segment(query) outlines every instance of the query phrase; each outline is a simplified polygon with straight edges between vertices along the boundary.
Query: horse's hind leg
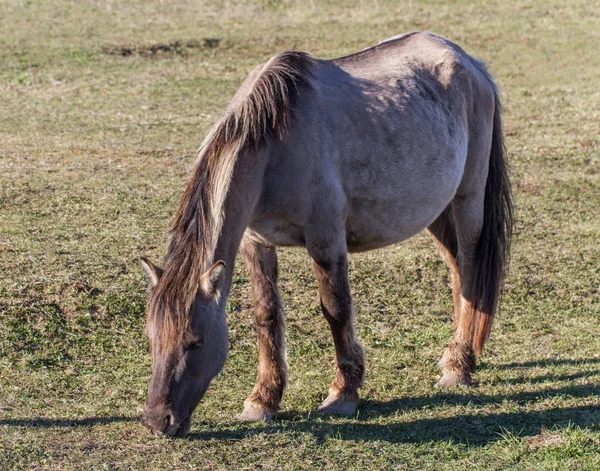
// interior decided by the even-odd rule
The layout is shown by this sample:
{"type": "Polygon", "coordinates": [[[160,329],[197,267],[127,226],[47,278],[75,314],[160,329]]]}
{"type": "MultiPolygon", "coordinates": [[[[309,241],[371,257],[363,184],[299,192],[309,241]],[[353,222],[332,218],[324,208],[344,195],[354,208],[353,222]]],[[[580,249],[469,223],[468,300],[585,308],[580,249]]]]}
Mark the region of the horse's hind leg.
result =
{"type": "Polygon", "coordinates": [[[457,323],[460,316],[461,300],[461,282],[460,275],[456,259],[458,251],[458,243],[456,235],[455,226],[450,207],[449,205],[444,212],[429,226],[428,230],[437,245],[444,260],[450,268],[452,289],[454,304],[454,327],[456,328],[457,323]]]}
{"type": "MultiPolygon", "coordinates": [[[[477,312],[472,303],[471,293],[477,268],[476,251],[483,224],[483,194],[479,192],[473,192],[464,197],[458,196],[451,203],[452,212],[451,216],[454,222],[457,246],[455,258],[460,280],[455,286],[460,287],[459,296],[455,293],[455,315],[453,340],[442,358],[441,365],[443,375],[438,384],[440,386],[469,385],[471,381],[471,374],[475,369],[476,357],[473,346],[475,327],[477,312]]],[[[456,277],[456,268],[451,267],[454,277],[456,277]]]]}
{"type": "MultiPolygon", "coordinates": [[[[456,330],[461,317],[462,308],[461,285],[461,278],[456,258],[458,253],[458,243],[455,226],[450,206],[449,205],[440,216],[429,226],[428,230],[437,245],[444,260],[450,269],[452,290],[454,305],[454,329],[456,330]]],[[[447,362],[450,356],[450,350],[446,350],[444,355],[438,364],[439,369],[443,369],[447,362]]]]}
{"type": "Polygon", "coordinates": [[[287,380],[287,369],[284,333],[284,317],[283,306],[277,284],[277,254],[274,246],[258,243],[249,237],[245,237],[241,246],[241,254],[250,274],[256,329],[258,338],[259,356],[259,365],[256,385],[244,404],[244,411],[236,418],[241,421],[252,421],[269,420],[277,412],[287,380]]]}
{"type": "Polygon", "coordinates": [[[364,352],[362,346],[357,342],[354,326],[354,314],[348,274],[348,266],[345,239],[345,232],[334,239],[320,240],[307,240],[307,248],[312,259],[314,269],[319,285],[321,305],[322,311],[330,326],[334,341],[335,355],[336,376],[329,389],[329,395],[319,408],[323,412],[344,415],[353,415],[358,407],[359,400],[358,389],[362,384],[364,373],[364,352]]]}

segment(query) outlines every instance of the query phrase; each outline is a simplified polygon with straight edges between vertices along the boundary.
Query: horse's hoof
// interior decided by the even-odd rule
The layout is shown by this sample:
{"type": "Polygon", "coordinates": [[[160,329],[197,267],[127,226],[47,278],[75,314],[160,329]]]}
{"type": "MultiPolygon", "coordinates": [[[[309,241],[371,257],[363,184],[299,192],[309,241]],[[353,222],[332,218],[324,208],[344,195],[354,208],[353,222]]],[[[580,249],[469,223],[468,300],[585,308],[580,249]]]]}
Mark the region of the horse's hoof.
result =
{"type": "Polygon", "coordinates": [[[246,401],[244,405],[244,409],[236,418],[237,421],[242,422],[253,422],[268,421],[276,414],[276,410],[257,404],[253,402],[246,401]]]}
{"type": "Polygon", "coordinates": [[[459,374],[454,371],[448,371],[443,374],[441,379],[436,383],[436,387],[447,388],[457,386],[469,386],[471,382],[470,375],[466,374],[459,374]]]}
{"type": "Polygon", "coordinates": [[[356,412],[359,402],[358,397],[347,398],[337,393],[330,393],[324,402],[319,406],[318,410],[323,413],[332,415],[353,416],[356,412]]]}

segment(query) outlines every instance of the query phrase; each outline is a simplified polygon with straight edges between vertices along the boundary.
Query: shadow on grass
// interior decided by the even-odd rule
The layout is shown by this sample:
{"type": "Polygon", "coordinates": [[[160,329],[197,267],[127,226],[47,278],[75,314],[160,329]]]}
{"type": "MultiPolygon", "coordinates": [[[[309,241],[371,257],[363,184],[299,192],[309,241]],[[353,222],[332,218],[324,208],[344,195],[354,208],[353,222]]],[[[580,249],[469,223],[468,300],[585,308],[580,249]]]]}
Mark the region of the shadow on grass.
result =
{"type": "Polygon", "coordinates": [[[219,430],[193,433],[184,438],[194,440],[223,440],[235,441],[262,434],[275,434],[281,432],[312,435],[318,443],[324,443],[327,439],[346,440],[360,442],[417,443],[450,442],[473,446],[484,446],[502,439],[502,434],[509,431],[519,436],[533,436],[553,427],[574,425],[579,427],[596,429],[600,421],[600,410],[595,405],[569,408],[558,408],[545,411],[539,411],[493,414],[462,414],[456,417],[419,419],[405,422],[384,424],[366,423],[360,420],[355,420],[345,423],[333,423],[304,418],[297,421],[280,423],[276,422],[255,426],[242,426],[229,430],[219,430]]]}
{"type": "Polygon", "coordinates": [[[415,409],[430,409],[448,406],[467,406],[471,405],[484,406],[508,402],[519,405],[541,401],[550,398],[563,397],[580,398],[600,396],[600,385],[577,385],[558,388],[549,388],[533,391],[519,392],[512,394],[499,394],[493,395],[464,392],[443,392],[430,396],[408,397],[382,402],[365,400],[361,401],[360,414],[360,419],[369,419],[394,415],[399,411],[415,409]]]}
{"type": "Polygon", "coordinates": [[[500,365],[486,364],[481,365],[484,369],[513,370],[523,368],[555,368],[569,366],[590,367],[594,370],[580,371],[570,374],[563,374],[549,373],[539,376],[524,375],[512,378],[503,379],[498,381],[499,384],[513,385],[529,383],[530,384],[540,384],[552,382],[557,382],[572,381],[583,378],[588,378],[600,375],[600,371],[593,367],[600,364],[600,358],[593,358],[589,359],[549,359],[521,362],[514,362],[500,365]]]}
{"type": "Polygon", "coordinates": [[[94,417],[79,419],[49,419],[43,418],[21,419],[0,419],[0,426],[40,427],[44,428],[59,427],[88,427],[123,422],[134,422],[140,420],[136,417],[118,416],[114,417],[94,417]]]}
{"type": "Polygon", "coordinates": [[[521,362],[514,362],[502,364],[501,365],[489,364],[488,366],[493,368],[505,370],[507,369],[522,368],[549,367],[556,367],[568,365],[575,366],[579,366],[595,364],[600,364],[600,358],[593,358],[587,359],[583,358],[581,359],[545,359],[521,362]]]}
{"type": "Polygon", "coordinates": [[[222,440],[239,440],[261,434],[274,434],[279,432],[312,434],[319,444],[330,438],[361,442],[378,441],[398,443],[454,442],[472,446],[482,446],[501,440],[506,430],[520,436],[531,436],[539,434],[542,430],[572,425],[584,428],[597,429],[600,425],[600,407],[591,405],[550,409],[541,411],[526,411],[499,413],[465,413],[446,418],[429,418],[381,424],[369,422],[374,419],[394,416],[398,412],[413,409],[429,410],[446,406],[488,405],[509,402],[515,405],[522,405],[555,397],[586,398],[600,395],[600,385],[583,385],[504,395],[488,395],[449,393],[442,393],[427,397],[405,398],[384,402],[362,400],[358,419],[341,422],[328,422],[326,416],[320,416],[323,420],[317,420],[318,414],[311,417],[305,413],[290,411],[278,414],[274,422],[262,425],[243,425],[227,430],[216,430],[191,434],[186,438],[201,440],[213,439],[222,440]]]}
{"type": "Polygon", "coordinates": [[[568,381],[574,381],[578,379],[594,377],[600,375],[600,371],[587,371],[571,374],[558,375],[554,374],[548,374],[534,377],[526,376],[519,376],[519,377],[503,379],[498,381],[498,384],[507,385],[530,384],[537,384],[552,383],[568,381]]]}

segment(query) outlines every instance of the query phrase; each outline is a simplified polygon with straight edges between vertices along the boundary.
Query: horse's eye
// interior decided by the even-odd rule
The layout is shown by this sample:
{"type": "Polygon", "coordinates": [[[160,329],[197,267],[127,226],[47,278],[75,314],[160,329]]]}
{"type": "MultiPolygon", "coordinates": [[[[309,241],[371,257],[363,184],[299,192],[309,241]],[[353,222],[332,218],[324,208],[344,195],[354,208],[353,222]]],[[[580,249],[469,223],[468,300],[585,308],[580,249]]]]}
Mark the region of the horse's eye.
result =
{"type": "Polygon", "coordinates": [[[200,341],[199,341],[191,343],[188,347],[188,350],[198,350],[202,347],[203,343],[200,341]]]}

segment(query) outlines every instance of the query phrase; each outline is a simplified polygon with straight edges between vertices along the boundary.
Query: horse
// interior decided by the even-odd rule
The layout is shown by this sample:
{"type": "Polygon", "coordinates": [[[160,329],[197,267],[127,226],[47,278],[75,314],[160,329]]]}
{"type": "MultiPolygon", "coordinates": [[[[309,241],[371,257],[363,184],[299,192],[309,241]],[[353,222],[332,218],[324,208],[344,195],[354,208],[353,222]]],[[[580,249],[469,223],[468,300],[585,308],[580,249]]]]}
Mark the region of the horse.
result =
{"type": "Polygon", "coordinates": [[[469,385],[478,358],[489,335],[507,271],[513,220],[509,174],[503,139],[499,92],[485,65],[448,40],[427,32],[413,32],[386,40],[363,51],[332,60],[322,60],[295,50],[282,52],[251,72],[201,146],[171,228],[163,269],[142,256],[141,263],[149,284],[146,333],[152,359],[152,376],[141,422],[153,432],[170,436],[188,434],[191,416],[213,379],[222,370],[229,351],[225,306],[231,288],[234,263],[239,250],[250,276],[259,358],[257,381],[237,419],[244,421],[269,420],[277,413],[286,384],[287,372],[283,304],[278,287],[277,246],[302,246],[308,251],[319,287],[321,309],[331,329],[335,350],[335,375],[327,397],[318,409],[324,413],[350,416],[356,413],[365,369],[365,355],[355,333],[353,303],[348,276],[348,253],[381,248],[408,239],[427,228],[450,269],[454,308],[454,334],[441,359],[439,386],[469,385]]]}

